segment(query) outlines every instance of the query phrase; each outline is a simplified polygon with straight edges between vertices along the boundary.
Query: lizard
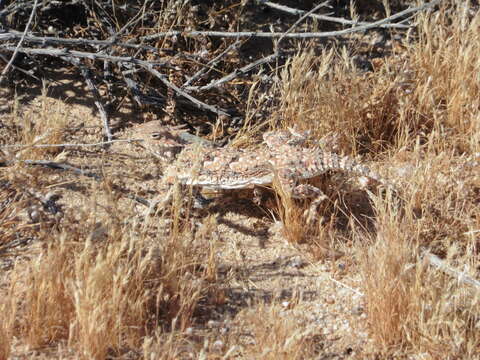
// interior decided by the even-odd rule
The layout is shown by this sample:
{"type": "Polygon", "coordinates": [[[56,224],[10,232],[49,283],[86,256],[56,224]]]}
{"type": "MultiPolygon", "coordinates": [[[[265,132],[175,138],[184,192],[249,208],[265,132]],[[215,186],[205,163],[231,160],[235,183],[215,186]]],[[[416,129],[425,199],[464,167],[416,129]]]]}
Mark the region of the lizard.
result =
{"type": "MultiPolygon", "coordinates": [[[[303,146],[307,139],[306,132],[300,133],[293,129],[268,131],[263,134],[263,141],[260,146],[252,149],[242,149],[228,145],[224,147],[216,147],[208,141],[190,134],[182,127],[161,126],[159,121],[151,124],[147,123],[138,127],[136,131],[136,137],[142,140],[142,146],[157,157],[175,159],[166,169],[162,182],[168,187],[177,182],[182,185],[208,189],[216,191],[266,187],[271,187],[276,180],[283,192],[296,199],[312,198],[313,200],[307,213],[307,224],[314,218],[318,205],[326,198],[322,191],[314,186],[303,182],[331,171],[340,171],[353,176],[360,176],[392,188],[389,182],[368,167],[347,156],[341,156],[325,150],[318,146],[312,148],[303,146]]],[[[171,199],[171,191],[162,202],[164,204],[171,199]]]]}

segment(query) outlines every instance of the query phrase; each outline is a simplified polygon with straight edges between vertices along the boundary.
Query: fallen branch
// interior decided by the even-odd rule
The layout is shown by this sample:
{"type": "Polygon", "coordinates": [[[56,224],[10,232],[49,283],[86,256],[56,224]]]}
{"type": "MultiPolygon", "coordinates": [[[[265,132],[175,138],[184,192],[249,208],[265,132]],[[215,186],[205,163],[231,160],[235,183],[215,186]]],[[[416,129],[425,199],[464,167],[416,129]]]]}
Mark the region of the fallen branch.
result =
{"type": "MultiPolygon", "coordinates": [[[[165,66],[169,64],[169,61],[155,61],[149,62],[141,60],[131,56],[124,57],[120,56],[115,56],[109,55],[102,53],[97,53],[73,50],[65,49],[56,49],[52,48],[40,49],[21,47],[18,51],[22,53],[33,55],[45,55],[55,57],[69,57],[86,58],[92,60],[106,60],[115,63],[131,63],[139,65],[146,64],[144,63],[154,66],[165,66]]],[[[12,52],[16,49],[14,47],[7,45],[0,46],[0,50],[4,50],[7,51],[12,52]]]]}
{"type": "Polygon", "coordinates": [[[271,62],[277,58],[280,54],[272,54],[268,56],[255,61],[239,69],[237,69],[233,72],[207,85],[201,86],[188,86],[184,88],[191,91],[200,91],[209,90],[222,84],[223,83],[233,80],[235,78],[245,74],[256,67],[265,63],[271,62]]]}
{"type": "MultiPolygon", "coordinates": [[[[228,117],[232,116],[229,113],[222,109],[207,104],[195,98],[167,80],[165,76],[157,71],[154,67],[155,66],[161,65],[161,63],[151,62],[140,60],[133,57],[123,57],[106,55],[101,53],[93,53],[62,49],[43,49],[21,48],[20,47],[19,52],[28,54],[45,55],[57,57],[74,57],[87,58],[93,60],[97,60],[101,59],[119,63],[124,62],[136,64],[140,66],[152,74],[168,87],[172,89],[180,95],[188,99],[198,108],[210,111],[218,115],[223,115],[228,117]]],[[[14,51],[14,48],[10,46],[0,46],[0,50],[14,51]]],[[[163,62],[164,64],[168,62],[163,62]]]]}
{"type": "MultiPolygon", "coordinates": [[[[29,71],[23,69],[12,64],[11,67],[16,70],[23,73],[28,76],[33,78],[34,79],[38,81],[42,81],[39,78],[34,75],[29,71]]],[[[1,59],[6,63],[8,64],[9,60],[4,56],[0,54],[0,59],[1,59]]]]}
{"type": "MultiPolygon", "coordinates": [[[[88,172],[65,163],[59,163],[46,160],[23,160],[19,161],[28,165],[48,167],[54,169],[58,169],[72,172],[77,175],[80,175],[93,178],[97,181],[102,181],[103,177],[97,174],[92,172],[88,172]]],[[[145,206],[150,208],[152,206],[150,201],[136,195],[126,194],[125,190],[113,184],[113,190],[119,191],[127,197],[145,206]]]]}
{"type": "MultiPolygon", "coordinates": [[[[332,17],[327,15],[313,14],[309,14],[308,17],[316,19],[322,21],[327,21],[332,22],[339,23],[343,25],[352,25],[356,26],[361,25],[368,25],[372,23],[366,22],[360,22],[346,19],[342,18],[332,17]]],[[[270,2],[271,1],[260,1],[260,5],[266,6],[284,12],[294,15],[302,15],[307,13],[306,11],[270,2]]],[[[378,27],[383,28],[400,28],[407,29],[411,27],[411,26],[400,24],[387,24],[380,24],[378,27]]]]}
{"type": "Polygon", "coordinates": [[[115,140],[108,141],[95,143],[76,143],[78,144],[73,143],[51,144],[26,145],[21,144],[5,145],[0,146],[0,149],[13,149],[34,148],[57,148],[63,147],[68,148],[68,147],[72,148],[81,147],[93,147],[109,145],[115,143],[122,142],[126,142],[130,143],[140,141],[144,141],[141,139],[119,139],[115,140]]]}
{"type": "Polygon", "coordinates": [[[467,284],[473,286],[479,290],[480,290],[480,281],[477,280],[449,266],[442,260],[437,256],[427,252],[425,252],[423,256],[426,261],[431,265],[439,269],[446,274],[453,277],[457,279],[458,282],[467,284]]]}
{"type": "Polygon", "coordinates": [[[191,76],[182,86],[182,89],[186,88],[195,81],[202,76],[206,74],[218,63],[221,58],[227,54],[232,50],[238,47],[240,43],[239,39],[236,40],[236,41],[229,46],[217,56],[213,59],[208,62],[204,67],[191,76]]]}
{"type": "Polygon", "coordinates": [[[5,77],[14,61],[23,42],[33,19],[34,14],[37,7],[38,0],[35,0],[33,5],[33,9],[32,10],[24,31],[18,43],[17,44],[12,56],[10,60],[6,66],[3,70],[0,76],[0,84],[2,83],[5,77]]]}
{"type": "Polygon", "coordinates": [[[202,102],[184,91],[169,81],[167,80],[166,76],[162,74],[155,69],[151,65],[149,63],[140,65],[146,70],[156,77],[166,86],[170,88],[178,94],[188,99],[199,108],[210,111],[219,115],[227,116],[228,117],[232,116],[224,110],[215,107],[202,102]]]}
{"type": "Polygon", "coordinates": [[[108,141],[112,141],[112,135],[111,130],[109,125],[108,116],[104,106],[101,100],[101,97],[96,86],[91,78],[89,69],[81,64],[81,63],[77,58],[68,57],[63,59],[70,62],[74,65],[79,68],[82,75],[85,79],[87,85],[90,89],[94,97],[94,102],[100,114],[103,124],[106,138],[107,137],[108,141]]]}
{"type": "Polygon", "coordinates": [[[45,160],[18,160],[16,161],[30,165],[43,166],[51,168],[56,169],[66,170],[74,173],[80,175],[93,178],[99,182],[102,178],[100,175],[80,169],[68,164],[64,163],[59,163],[51,161],[45,160]]]}
{"type": "MultiPolygon", "coordinates": [[[[158,52],[157,48],[148,45],[118,42],[118,33],[110,38],[111,39],[105,40],[75,38],[70,39],[55,37],[41,37],[28,34],[24,36],[24,42],[41,44],[43,46],[61,45],[63,46],[67,45],[80,46],[100,46],[104,48],[115,46],[123,48],[129,48],[139,50],[153,51],[158,52]]],[[[0,34],[0,41],[4,42],[7,41],[20,39],[22,37],[22,33],[14,30],[10,30],[7,32],[0,34]]]]}
{"type": "MultiPolygon", "coordinates": [[[[430,2],[417,7],[407,9],[383,19],[375,22],[342,30],[325,32],[315,32],[293,33],[287,34],[285,38],[295,38],[300,39],[317,38],[334,37],[367,30],[379,27],[381,25],[387,24],[394,20],[413,13],[422,11],[438,4],[444,0],[434,0],[430,2]]],[[[156,40],[163,37],[183,36],[186,37],[207,36],[214,37],[237,38],[246,37],[269,38],[278,38],[283,37],[285,33],[281,32],[254,32],[250,31],[240,32],[203,31],[202,31],[170,31],[166,32],[162,32],[138,38],[141,42],[146,41],[156,40]]],[[[127,43],[133,43],[133,38],[131,41],[127,41],[127,43]]]]}

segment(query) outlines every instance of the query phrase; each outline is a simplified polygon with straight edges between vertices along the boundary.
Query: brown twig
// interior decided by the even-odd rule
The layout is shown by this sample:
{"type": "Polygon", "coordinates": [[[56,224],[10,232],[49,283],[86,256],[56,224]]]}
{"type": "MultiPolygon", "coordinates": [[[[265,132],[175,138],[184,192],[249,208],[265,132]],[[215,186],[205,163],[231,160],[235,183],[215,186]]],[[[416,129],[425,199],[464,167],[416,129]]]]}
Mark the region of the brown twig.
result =
{"type": "Polygon", "coordinates": [[[200,91],[209,90],[218,86],[226,82],[233,80],[233,79],[246,73],[258,66],[272,61],[276,59],[280,54],[272,54],[268,56],[263,58],[262,58],[244,66],[243,68],[237,69],[233,72],[207,85],[201,86],[190,86],[186,87],[187,90],[194,91],[200,91]]]}
{"type": "MultiPolygon", "coordinates": [[[[167,80],[165,76],[153,68],[161,63],[140,60],[133,57],[123,57],[106,55],[101,53],[93,53],[62,49],[43,49],[21,48],[20,47],[19,52],[30,54],[45,55],[57,57],[74,57],[87,58],[92,60],[101,59],[114,62],[125,62],[139,65],[152,74],[168,87],[174,90],[175,92],[191,101],[198,108],[212,112],[218,115],[223,115],[228,117],[232,116],[224,110],[205,103],[195,98],[167,80]]],[[[10,46],[0,46],[0,49],[11,51],[15,50],[10,46]]]]}
{"type": "Polygon", "coordinates": [[[195,98],[178,87],[174,84],[167,80],[166,76],[157,71],[153,66],[145,62],[141,65],[142,67],[160,80],[166,86],[170,88],[180,95],[188,99],[199,108],[201,109],[210,111],[219,115],[230,117],[231,115],[224,110],[215,107],[207,104],[195,98]]]}
{"type": "MultiPolygon", "coordinates": [[[[36,166],[41,166],[68,171],[74,173],[74,174],[93,178],[97,181],[101,181],[103,180],[102,176],[92,172],[88,172],[68,164],[64,163],[59,163],[51,161],[45,160],[22,160],[20,161],[26,164],[36,166]]],[[[131,199],[147,207],[151,207],[150,201],[136,195],[126,194],[125,190],[119,187],[114,185],[113,188],[118,191],[122,192],[126,197],[131,199]]]]}
{"type": "Polygon", "coordinates": [[[227,54],[232,50],[238,47],[240,43],[239,39],[236,40],[236,41],[229,46],[217,56],[206,64],[205,63],[204,67],[191,76],[182,86],[182,89],[189,87],[192,83],[202,76],[206,74],[218,63],[221,58],[227,54]]]}
{"type": "MultiPolygon", "coordinates": [[[[342,18],[332,17],[327,15],[313,14],[309,14],[308,17],[323,21],[327,21],[332,22],[339,23],[343,25],[352,25],[356,26],[361,25],[369,25],[369,22],[360,22],[346,19],[342,18]]],[[[271,1],[261,1],[260,4],[274,9],[294,15],[302,15],[308,12],[305,11],[270,2],[271,1]]],[[[402,28],[407,29],[411,27],[411,26],[396,23],[394,24],[382,24],[377,27],[384,28],[402,28]]]]}
{"type": "MultiPolygon", "coordinates": [[[[348,29],[326,32],[315,32],[293,33],[287,34],[285,38],[295,38],[299,39],[318,38],[333,37],[350,34],[351,33],[364,31],[375,28],[407,15],[425,10],[438,4],[444,0],[434,0],[430,2],[417,7],[407,9],[378,21],[364,25],[356,26],[348,29]]],[[[167,31],[145,36],[138,39],[141,41],[145,41],[156,40],[163,37],[183,36],[186,37],[207,36],[214,37],[235,38],[246,37],[269,38],[279,38],[283,36],[285,32],[251,32],[253,31],[237,32],[207,31],[167,31]]]]}
{"type": "Polygon", "coordinates": [[[108,116],[104,106],[101,100],[101,97],[97,88],[95,84],[90,75],[90,72],[88,68],[82,65],[79,59],[71,57],[64,57],[63,59],[70,62],[74,65],[79,68],[81,73],[85,80],[87,85],[90,89],[94,97],[94,102],[100,114],[103,124],[105,135],[108,141],[112,141],[112,135],[111,130],[109,125],[108,116]]]}
{"type": "Polygon", "coordinates": [[[35,0],[33,6],[31,13],[23,33],[18,43],[17,44],[12,56],[10,60],[6,66],[3,70],[0,76],[0,84],[3,83],[5,76],[9,70],[15,59],[24,40],[34,16],[37,6],[38,0],[35,0]]]}

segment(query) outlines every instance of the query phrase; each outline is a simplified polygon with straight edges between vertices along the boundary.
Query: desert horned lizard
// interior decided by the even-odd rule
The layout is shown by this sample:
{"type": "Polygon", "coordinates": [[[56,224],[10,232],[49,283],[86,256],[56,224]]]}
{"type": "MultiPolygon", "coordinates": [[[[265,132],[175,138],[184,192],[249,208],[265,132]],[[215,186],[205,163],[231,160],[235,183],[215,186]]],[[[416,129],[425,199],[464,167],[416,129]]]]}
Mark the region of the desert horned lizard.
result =
{"type": "MultiPolygon", "coordinates": [[[[243,189],[270,186],[276,179],[284,193],[294,198],[313,198],[307,217],[307,223],[312,220],[320,203],[325,197],[321,190],[309,184],[300,182],[317,177],[329,171],[340,171],[372,180],[389,187],[388,182],[367,167],[360,164],[348,157],[344,157],[323,150],[319,147],[307,148],[302,146],[306,139],[305,134],[300,134],[293,130],[272,131],[264,133],[262,145],[254,149],[239,149],[231,146],[221,147],[214,147],[207,141],[189,134],[181,128],[161,126],[159,122],[152,122],[138,126],[136,133],[136,139],[142,140],[142,145],[156,156],[164,158],[166,153],[176,155],[176,160],[166,169],[163,180],[164,184],[171,185],[177,182],[182,185],[217,190],[243,189]]],[[[171,192],[163,199],[165,203],[171,199],[171,192]]]]}

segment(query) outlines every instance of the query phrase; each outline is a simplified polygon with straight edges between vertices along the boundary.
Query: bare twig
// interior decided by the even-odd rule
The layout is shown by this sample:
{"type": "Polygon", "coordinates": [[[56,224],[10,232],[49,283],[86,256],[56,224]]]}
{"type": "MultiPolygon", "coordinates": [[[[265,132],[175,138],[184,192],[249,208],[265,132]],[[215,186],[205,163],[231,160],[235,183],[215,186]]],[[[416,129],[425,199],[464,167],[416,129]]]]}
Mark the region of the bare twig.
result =
{"type": "Polygon", "coordinates": [[[217,56],[213,59],[208,62],[203,68],[198,71],[193,75],[182,85],[182,89],[186,88],[200,77],[209,72],[218,62],[221,58],[227,54],[232,50],[236,48],[237,48],[240,43],[240,41],[238,38],[236,41],[229,46],[217,56]]]}
{"type": "Polygon", "coordinates": [[[464,273],[462,273],[449,266],[442,260],[438,257],[426,251],[423,255],[424,259],[429,262],[429,264],[439,269],[446,274],[453,277],[457,279],[457,281],[463,283],[471,285],[480,290],[480,281],[476,280],[469,276],[464,273]]]}
{"type": "Polygon", "coordinates": [[[31,165],[43,166],[55,169],[67,170],[76,174],[84,176],[91,177],[98,181],[102,180],[102,177],[94,173],[86,171],[65,163],[60,163],[47,160],[18,160],[18,161],[26,164],[31,165]]]}
{"type": "MultiPolygon", "coordinates": [[[[28,34],[24,38],[24,42],[29,43],[36,43],[44,45],[42,46],[55,45],[66,45],[89,46],[101,46],[105,48],[114,46],[139,50],[158,51],[158,49],[154,47],[146,45],[120,42],[117,42],[117,38],[118,34],[116,34],[107,40],[73,38],[69,39],[56,37],[41,37],[28,34]]],[[[24,35],[22,33],[14,30],[9,30],[8,32],[0,34],[0,41],[4,42],[19,39],[24,35]]]]}
{"type": "MultiPolygon", "coordinates": [[[[54,169],[58,169],[68,171],[78,175],[89,177],[94,179],[97,181],[102,181],[103,177],[95,173],[86,171],[81,169],[65,163],[61,163],[45,160],[22,160],[20,161],[28,165],[39,166],[43,166],[48,167],[54,169]]],[[[124,189],[120,188],[119,186],[113,185],[112,188],[117,191],[119,191],[127,197],[149,208],[153,205],[149,201],[139,196],[126,193],[124,189]]]]}
{"type": "Polygon", "coordinates": [[[38,1],[39,0],[35,0],[33,6],[32,10],[24,31],[22,36],[17,44],[14,52],[10,60],[6,66],[3,70],[0,76],[0,84],[2,83],[10,67],[13,63],[15,59],[24,40],[29,28],[34,16],[38,1]]]}
{"type": "MultiPolygon", "coordinates": [[[[137,59],[133,57],[125,57],[111,56],[99,53],[91,53],[62,49],[43,49],[20,48],[19,51],[24,53],[31,54],[46,55],[60,57],[78,57],[92,59],[92,60],[99,59],[103,59],[114,62],[125,62],[139,65],[152,74],[168,87],[173,89],[175,92],[191,101],[198,108],[210,111],[218,115],[222,115],[230,117],[230,114],[224,110],[205,103],[195,98],[167,80],[165,76],[157,71],[154,66],[159,65],[159,63],[150,62],[137,59]]],[[[11,51],[15,51],[13,47],[7,46],[0,46],[0,49],[11,51]]]]}
{"type": "MultiPolygon", "coordinates": [[[[365,25],[361,25],[347,29],[327,32],[316,32],[294,33],[287,34],[285,38],[299,38],[303,39],[312,38],[320,38],[340,36],[356,32],[360,32],[375,28],[407,15],[427,9],[436,5],[444,0],[434,0],[430,2],[414,8],[409,8],[398,13],[378,21],[365,25]]],[[[164,37],[180,36],[191,37],[201,36],[220,37],[232,38],[243,37],[274,38],[279,38],[283,36],[284,32],[254,32],[250,31],[242,32],[201,31],[191,31],[187,32],[179,31],[170,31],[166,32],[162,32],[138,38],[142,41],[149,41],[164,37]]]]}
{"type": "Polygon", "coordinates": [[[290,33],[305,19],[316,11],[322,7],[324,7],[329,4],[328,3],[329,0],[322,2],[303,15],[291,26],[289,28],[284,34],[284,35],[279,38],[276,44],[275,48],[277,49],[275,51],[277,54],[280,48],[280,44],[285,37],[286,36],[290,33]]]}
{"type": "MultiPolygon", "coordinates": [[[[365,22],[359,22],[342,18],[332,17],[327,15],[313,14],[309,14],[308,17],[316,19],[322,21],[326,21],[339,23],[345,25],[355,25],[353,26],[362,25],[367,25],[371,23],[365,22]]],[[[302,15],[306,13],[306,11],[297,9],[267,1],[262,1],[261,5],[267,6],[274,9],[288,13],[294,15],[302,15]]],[[[410,28],[411,26],[395,23],[393,24],[382,24],[377,27],[384,28],[410,28]]]]}
{"type": "MultiPolygon", "coordinates": [[[[21,47],[18,51],[22,53],[34,55],[44,55],[56,57],[71,57],[86,58],[92,60],[105,60],[116,63],[131,63],[140,65],[143,64],[148,64],[154,66],[163,66],[167,65],[170,61],[155,61],[149,62],[141,60],[131,56],[126,57],[118,56],[113,56],[101,53],[97,53],[80,51],[65,49],[57,49],[51,48],[41,49],[29,48],[21,47]]],[[[12,52],[16,49],[13,47],[8,45],[0,46],[0,50],[4,50],[12,52]]]]}
{"type": "Polygon", "coordinates": [[[84,147],[92,147],[109,145],[115,143],[121,142],[125,142],[132,143],[130,142],[144,141],[141,139],[119,139],[115,140],[108,141],[95,143],[80,143],[76,144],[74,143],[52,144],[25,145],[21,144],[5,145],[0,146],[0,149],[12,149],[33,148],[52,148],[63,147],[67,148],[84,147]]]}
{"type": "MultiPolygon", "coordinates": [[[[23,145],[23,144],[4,145],[0,146],[0,149],[13,149],[36,148],[66,148],[89,147],[93,147],[109,145],[116,143],[132,143],[141,142],[145,139],[117,139],[108,141],[93,143],[74,143],[52,144],[23,145]]],[[[181,132],[178,136],[183,140],[189,143],[202,143],[210,146],[214,143],[199,136],[194,135],[187,132],[181,132]]]]}
{"type": "Polygon", "coordinates": [[[329,276],[329,280],[333,282],[338,285],[339,285],[353,292],[359,296],[363,297],[364,295],[363,293],[341,282],[335,279],[331,276],[329,276]]]}
{"type": "Polygon", "coordinates": [[[178,87],[174,84],[167,80],[166,76],[160,73],[149,64],[145,62],[141,65],[142,67],[160,80],[165,85],[173,90],[178,94],[188,99],[200,109],[207,110],[217,114],[217,115],[221,115],[229,117],[232,115],[223,110],[207,104],[195,98],[178,87]]]}
{"type": "MultiPolygon", "coordinates": [[[[21,72],[28,76],[33,78],[38,81],[42,81],[39,78],[34,75],[29,71],[23,69],[12,64],[11,67],[16,70],[21,72]]],[[[7,63],[10,61],[4,56],[0,54],[0,59],[1,59],[7,63]]]]}
{"type": "Polygon", "coordinates": [[[87,85],[90,89],[94,97],[94,102],[100,114],[103,124],[105,135],[108,141],[112,141],[112,135],[111,130],[109,125],[108,116],[104,106],[101,100],[101,97],[96,86],[95,85],[90,75],[90,72],[88,68],[82,65],[79,59],[70,57],[64,57],[63,59],[70,62],[74,65],[79,68],[82,75],[85,79],[87,85]]]}
{"type": "MultiPolygon", "coordinates": [[[[114,44],[118,45],[116,44],[121,34],[123,33],[131,27],[138,23],[140,21],[142,21],[142,15],[144,12],[147,5],[148,1],[145,1],[142,7],[124,26],[118,31],[113,35],[109,37],[108,42],[111,42],[111,45],[109,44],[103,44],[103,46],[100,50],[100,51],[104,50],[109,47],[114,44]]],[[[127,46],[124,47],[129,47],[128,44],[123,44],[127,46]]],[[[140,45],[141,48],[145,47],[142,45],[140,45]]],[[[150,49],[148,50],[153,50],[149,47],[150,49]]],[[[122,45],[119,46],[122,47],[122,45]]]]}
{"type": "Polygon", "coordinates": [[[280,55],[276,53],[268,56],[255,61],[239,69],[237,69],[233,72],[207,85],[203,86],[190,86],[186,87],[187,90],[196,91],[200,91],[209,90],[220,85],[221,84],[229,81],[248,72],[254,68],[262,64],[270,62],[276,59],[280,55]]]}
{"type": "MultiPolygon", "coordinates": [[[[20,9],[25,11],[32,7],[32,1],[14,1],[0,12],[0,16],[5,16],[8,14],[12,14],[20,10],[20,9]]],[[[48,0],[50,1],[44,1],[38,6],[42,6],[41,10],[45,11],[53,8],[53,5],[74,5],[78,3],[82,3],[82,0],[60,1],[54,1],[48,0]]]]}

